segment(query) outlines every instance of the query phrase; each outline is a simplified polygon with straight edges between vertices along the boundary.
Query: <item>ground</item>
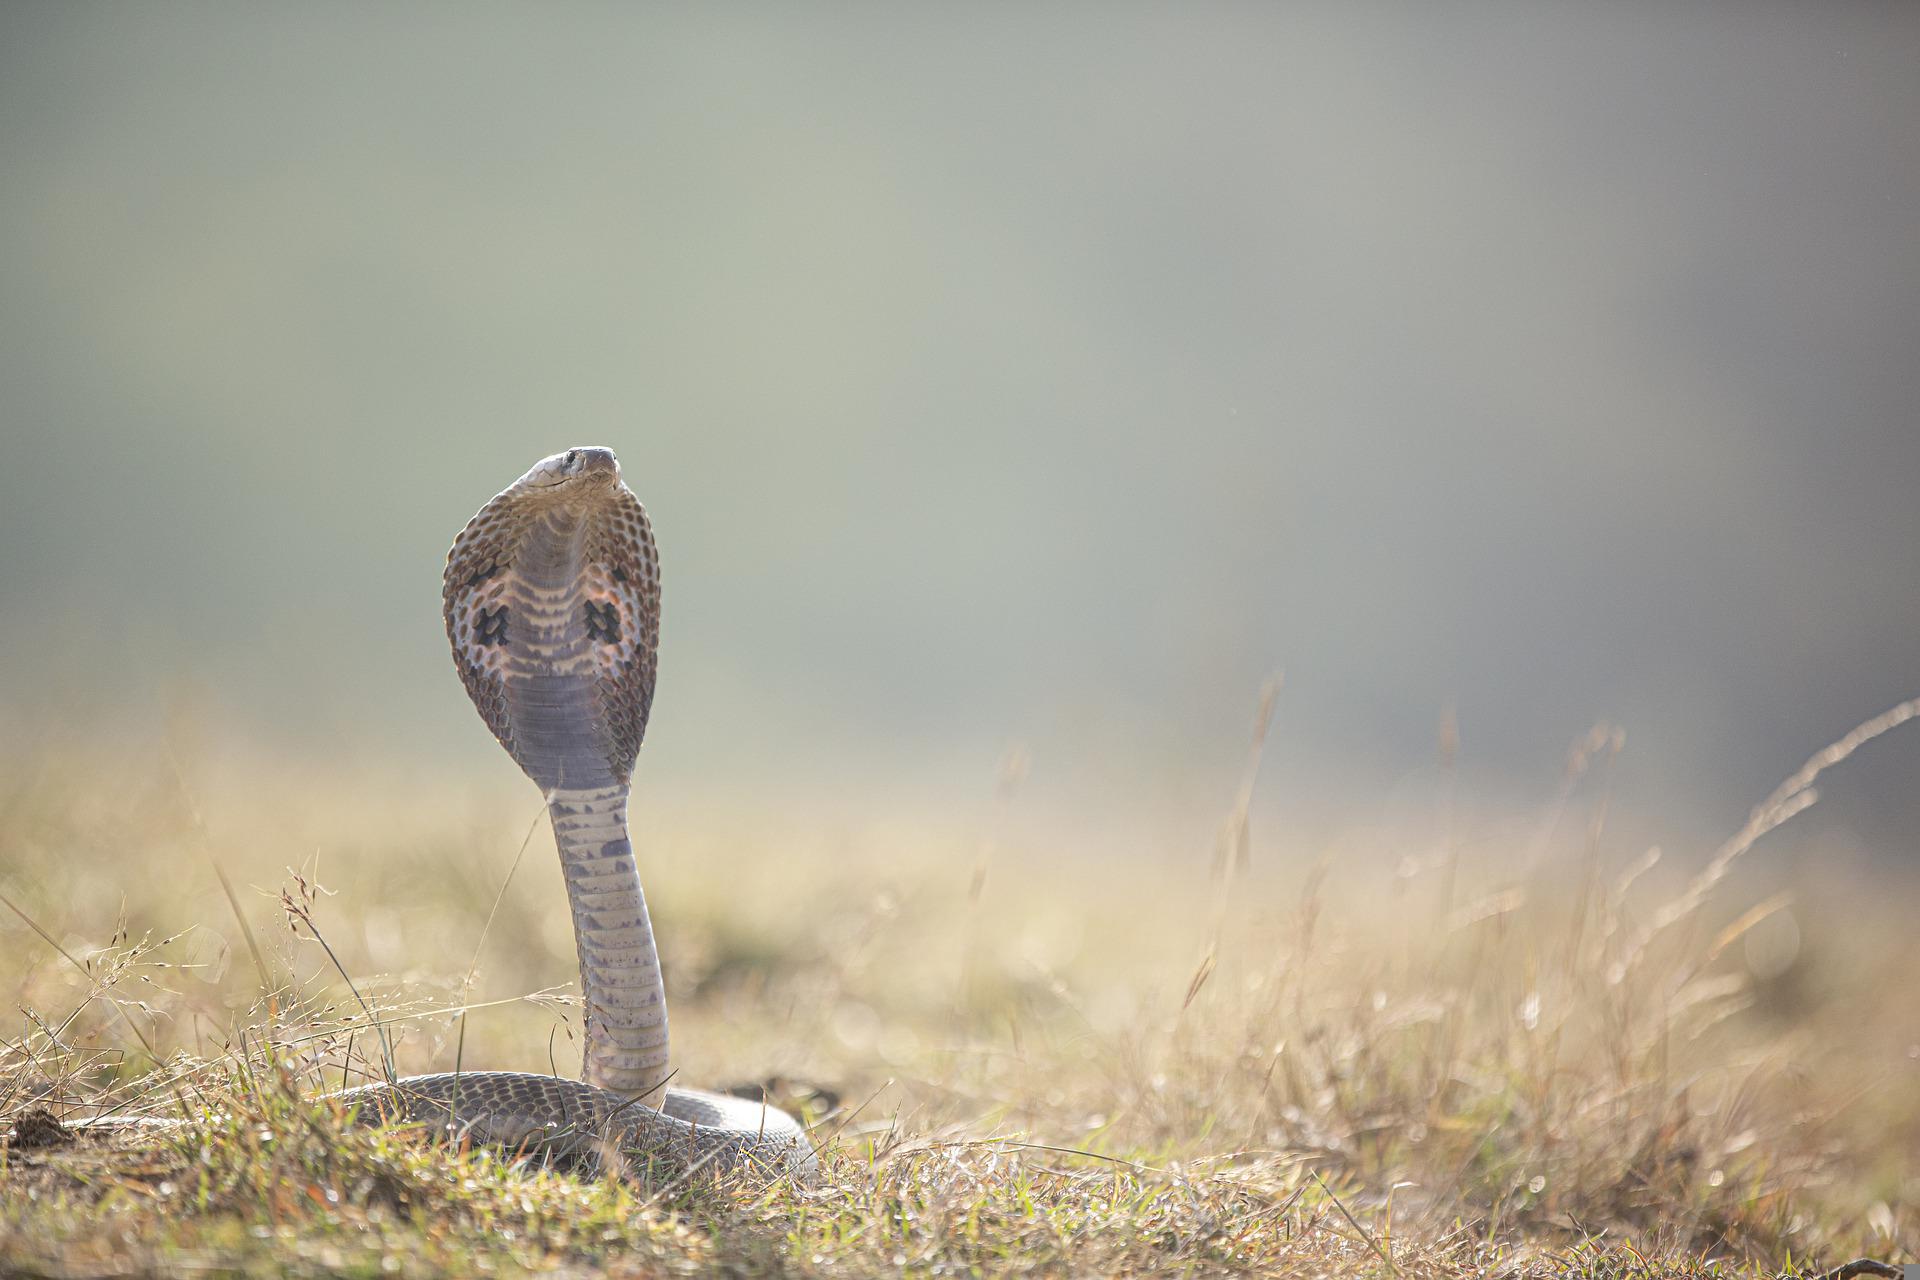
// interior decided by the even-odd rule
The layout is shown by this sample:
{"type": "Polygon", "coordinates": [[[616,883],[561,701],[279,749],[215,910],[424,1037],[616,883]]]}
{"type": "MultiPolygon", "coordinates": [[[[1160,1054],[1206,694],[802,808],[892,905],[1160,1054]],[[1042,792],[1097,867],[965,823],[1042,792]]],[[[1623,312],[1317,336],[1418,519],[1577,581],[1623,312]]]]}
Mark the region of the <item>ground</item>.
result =
{"type": "Polygon", "coordinates": [[[0,1271],[18,1275],[451,1274],[1582,1276],[1800,1275],[1857,1257],[1920,1259],[1920,1001],[1911,982],[1920,949],[1900,910],[1913,891],[1833,877],[1791,899],[1751,896],[1741,871],[1752,831],[1680,868],[1612,847],[1578,777],[1555,852],[1466,839],[1372,859],[1329,857],[1262,865],[1229,813],[1218,842],[1128,866],[927,824],[852,827],[638,805],[636,833],[668,967],[677,1063],[686,1083],[766,1091],[813,1120],[823,1159],[818,1185],[584,1179],[350,1124],[324,1093],[385,1067],[577,1068],[570,945],[551,851],[531,796],[480,802],[454,784],[164,751],[114,752],[117,786],[100,788],[98,751],[48,748],[14,762],[0,804],[0,980],[17,992],[21,1018],[0,1056],[0,1271]],[[73,1135],[52,1121],[105,1107],[189,1121],[159,1130],[73,1135]]]}

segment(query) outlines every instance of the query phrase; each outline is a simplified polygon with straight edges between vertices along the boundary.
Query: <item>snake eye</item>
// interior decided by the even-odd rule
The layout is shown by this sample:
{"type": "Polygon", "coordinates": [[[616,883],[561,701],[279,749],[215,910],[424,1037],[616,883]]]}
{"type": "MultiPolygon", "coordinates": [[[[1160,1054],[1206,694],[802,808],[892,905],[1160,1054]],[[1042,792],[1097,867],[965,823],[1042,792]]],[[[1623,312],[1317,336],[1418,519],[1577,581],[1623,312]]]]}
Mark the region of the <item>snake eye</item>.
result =
{"type": "Polygon", "coordinates": [[[578,449],[568,451],[565,458],[565,463],[568,467],[572,467],[575,463],[578,455],[578,449]]]}

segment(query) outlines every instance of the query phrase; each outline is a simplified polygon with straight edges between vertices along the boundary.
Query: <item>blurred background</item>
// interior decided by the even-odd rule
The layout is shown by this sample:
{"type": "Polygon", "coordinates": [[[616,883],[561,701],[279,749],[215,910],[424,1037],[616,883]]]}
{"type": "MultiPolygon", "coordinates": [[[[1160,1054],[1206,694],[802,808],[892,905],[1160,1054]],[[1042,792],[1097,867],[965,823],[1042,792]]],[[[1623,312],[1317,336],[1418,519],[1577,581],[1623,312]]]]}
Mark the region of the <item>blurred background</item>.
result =
{"type": "MultiPolygon", "coordinates": [[[[641,802],[993,822],[1011,787],[1043,841],[1174,858],[1207,849],[1240,781],[1259,686],[1284,670],[1253,826],[1257,848],[1313,853],[1362,847],[1380,828],[1486,833],[1549,808],[1571,745],[1601,721],[1627,732],[1609,787],[1619,840],[1705,850],[1809,752],[1920,687],[1920,8],[1904,4],[1127,6],[96,5],[13,3],[0,14],[0,743],[13,758],[110,731],[135,744],[185,735],[295,768],[333,761],[471,779],[532,805],[531,791],[481,729],[452,672],[438,615],[441,558],[468,516],[540,456],[580,443],[612,445],[656,522],[667,574],[661,684],[641,772],[641,802]]],[[[1920,739],[1872,745],[1780,851],[1912,860],[1920,739]]]]}

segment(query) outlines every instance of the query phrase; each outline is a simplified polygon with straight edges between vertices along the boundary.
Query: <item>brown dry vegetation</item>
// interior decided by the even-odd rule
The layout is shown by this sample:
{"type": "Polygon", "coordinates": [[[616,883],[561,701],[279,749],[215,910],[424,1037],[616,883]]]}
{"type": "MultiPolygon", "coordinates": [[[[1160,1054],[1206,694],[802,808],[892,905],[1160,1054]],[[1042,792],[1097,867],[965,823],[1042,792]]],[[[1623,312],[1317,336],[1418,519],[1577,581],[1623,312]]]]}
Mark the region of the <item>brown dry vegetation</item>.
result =
{"type": "MultiPolygon", "coordinates": [[[[0,823],[0,971],[21,1012],[0,1049],[0,1117],[113,1110],[190,1118],[164,1133],[0,1147],[0,1257],[8,1274],[785,1274],[1774,1275],[1863,1255],[1920,1259],[1920,948],[1897,893],[1833,885],[1792,902],[1800,946],[1779,966],[1764,943],[1784,904],[1742,899],[1736,859],[1804,799],[1789,785],[1692,881],[1612,853],[1594,823],[1567,857],[1493,848],[1375,866],[1248,867],[1241,821],[1229,818],[1217,858],[1120,867],[938,832],[781,823],[781,815],[661,817],[641,794],[636,829],[669,972],[677,1061],[688,1083],[766,1087],[816,1121],[825,1170],[819,1187],[593,1182],[349,1125],[317,1096],[393,1057],[398,1067],[575,1068],[570,941],[543,827],[517,856],[535,810],[430,779],[313,775],[145,748],[41,752],[11,761],[0,823]]],[[[1601,734],[1573,762],[1570,780],[1619,744],[1601,734]]]]}

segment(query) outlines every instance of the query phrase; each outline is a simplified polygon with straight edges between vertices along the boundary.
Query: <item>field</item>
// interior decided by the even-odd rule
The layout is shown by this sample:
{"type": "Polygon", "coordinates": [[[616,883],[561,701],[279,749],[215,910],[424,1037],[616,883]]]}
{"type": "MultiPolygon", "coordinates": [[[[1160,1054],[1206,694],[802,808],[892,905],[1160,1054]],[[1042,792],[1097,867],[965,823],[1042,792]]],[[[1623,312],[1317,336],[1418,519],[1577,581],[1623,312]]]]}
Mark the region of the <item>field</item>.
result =
{"type": "Polygon", "coordinates": [[[1785,785],[1716,856],[1673,867],[1612,847],[1598,775],[1617,743],[1601,735],[1572,760],[1553,852],[1463,842],[1436,855],[1271,867],[1250,856],[1243,811],[1224,813],[1218,843],[1137,865],[1039,849],[963,823],[815,822],[700,797],[650,798],[641,778],[635,836],[662,940],[682,1080],[768,1093],[810,1116],[824,1153],[819,1186],[589,1181],[348,1123],[317,1095],[383,1068],[577,1068],[571,940],[547,834],[524,782],[333,770],[151,742],[39,748],[9,760],[0,811],[0,970],[20,1014],[0,1045],[0,1117],[19,1126],[0,1153],[0,1269],[11,1275],[940,1274],[1515,1276],[1811,1275],[1854,1257],[1920,1259],[1920,953],[1903,886],[1833,875],[1789,901],[1747,893],[1747,850],[1806,803],[1812,770],[1785,785]],[[74,1137],[32,1115],[86,1116],[96,1108],[190,1119],[160,1134],[74,1137]]]}

